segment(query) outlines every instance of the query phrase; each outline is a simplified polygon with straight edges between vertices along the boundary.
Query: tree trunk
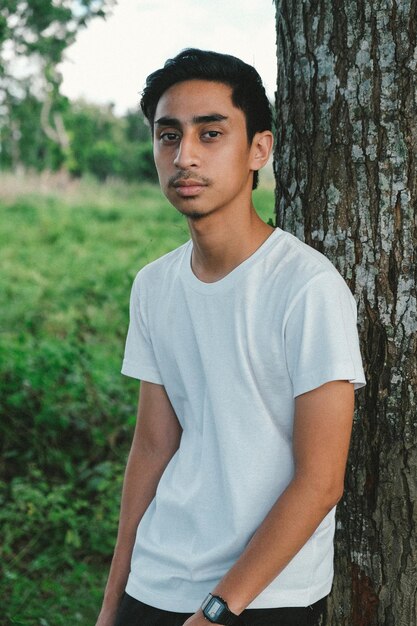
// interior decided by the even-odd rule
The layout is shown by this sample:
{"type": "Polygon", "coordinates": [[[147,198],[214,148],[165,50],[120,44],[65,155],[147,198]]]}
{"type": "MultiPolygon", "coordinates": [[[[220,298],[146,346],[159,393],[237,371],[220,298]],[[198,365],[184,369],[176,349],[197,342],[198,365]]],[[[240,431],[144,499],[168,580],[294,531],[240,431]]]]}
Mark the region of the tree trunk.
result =
{"type": "Polygon", "coordinates": [[[326,255],[344,276],[358,303],[358,322],[367,386],[356,393],[355,423],[347,474],[345,498],[339,506],[336,538],[335,581],[329,607],[328,626],[416,626],[417,576],[417,417],[416,413],[417,347],[416,266],[417,227],[416,216],[417,192],[417,0],[386,1],[310,0],[276,0],[278,73],[276,101],[277,131],[275,158],[277,225],[291,232],[326,255]]]}

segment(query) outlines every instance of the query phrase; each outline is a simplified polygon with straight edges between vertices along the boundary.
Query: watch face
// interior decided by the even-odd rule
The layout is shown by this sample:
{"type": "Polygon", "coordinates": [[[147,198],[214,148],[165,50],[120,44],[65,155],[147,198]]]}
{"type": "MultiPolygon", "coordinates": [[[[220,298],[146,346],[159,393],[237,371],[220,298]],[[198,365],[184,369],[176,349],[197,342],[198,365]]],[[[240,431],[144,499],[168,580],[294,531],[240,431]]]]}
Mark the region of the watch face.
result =
{"type": "Polygon", "coordinates": [[[215,597],[212,597],[208,602],[204,608],[204,613],[207,618],[211,621],[215,623],[219,620],[224,612],[225,607],[224,604],[215,597]]]}
{"type": "Polygon", "coordinates": [[[212,599],[207,606],[205,611],[208,617],[214,621],[217,617],[219,617],[223,610],[223,606],[221,602],[215,598],[212,598],[212,599]]]}

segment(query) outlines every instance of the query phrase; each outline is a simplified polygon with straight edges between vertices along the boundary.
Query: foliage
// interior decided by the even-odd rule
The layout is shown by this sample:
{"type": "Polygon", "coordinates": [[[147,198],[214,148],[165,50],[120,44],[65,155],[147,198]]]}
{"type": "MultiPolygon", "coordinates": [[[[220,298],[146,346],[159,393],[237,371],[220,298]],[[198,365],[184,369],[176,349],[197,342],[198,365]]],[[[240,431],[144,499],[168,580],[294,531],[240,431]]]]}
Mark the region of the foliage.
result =
{"type": "Polygon", "coordinates": [[[129,110],[123,118],[116,117],[111,106],[89,105],[83,102],[71,102],[60,94],[61,77],[56,68],[62,59],[64,50],[73,42],[78,31],[96,16],[105,17],[116,0],[83,0],[77,3],[64,0],[8,0],[0,6],[0,168],[17,170],[18,168],[55,171],[64,168],[77,177],[91,172],[101,181],[117,176],[131,180],[156,181],[148,130],[139,112],[129,110]]]}
{"type": "Polygon", "coordinates": [[[13,126],[0,127],[0,168],[9,169],[16,163],[28,170],[33,169],[38,171],[49,170],[55,171],[64,168],[76,177],[92,174],[102,181],[110,177],[120,177],[130,181],[145,181],[156,182],[157,178],[149,132],[142,115],[135,111],[128,111],[125,116],[119,117],[114,114],[111,107],[89,104],[82,101],[71,102],[64,98],[60,100],[59,110],[68,140],[68,146],[64,147],[53,141],[43,131],[39,123],[43,103],[29,93],[23,99],[14,101],[14,121],[19,129],[18,137],[13,126]]]}
{"type": "MultiPolygon", "coordinates": [[[[64,151],[67,141],[60,111],[65,100],[60,94],[61,77],[56,68],[62,59],[65,49],[74,41],[79,29],[83,27],[94,17],[105,17],[115,0],[84,0],[80,1],[56,0],[3,0],[0,6],[0,151],[2,166],[9,161],[12,168],[17,168],[23,157],[30,160],[33,166],[33,149],[26,158],[25,141],[29,141],[40,155],[48,144],[47,137],[64,151]],[[37,136],[42,129],[44,136],[38,136],[35,143],[28,130],[27,120],[37,136]],[[21,115],[24,110],[28,116],[21,115]]],[[[46,152],[49,158],[53,157],[52,147],[46,152]]],[[[52,162],[48,167],[59,167],[60,163],[52,162]]],[[[62,159],[62,154],[58,154],[58,159],[62,159]]]]}
{"type": "MultiPolygon", "coordinates": [[[[20,98],[8,95],[8,103],[13,114],[13,118],[8,123],[0,124],[0,165],[1,169],[10,168],[17,164],[26,168],[39,171],[44,169],[57,170],[63,165],[65,156],[60,146],[45,134],[40,124],[41,111],[43,104],[39,99],[26,90],[24,97],[20,98]]],[[[61,101],[61,108],[65,101],[61,101]]]]}
{"type": "Polygon", "coordinates": [[[102,567],[83,561],[70,568],[61,567],[53,576],[30,577],[24,573],[7,570],[5,574],[5,582],[7,586],[3,583],[2,589],[7,588],[7,602],[3,601],[4,611],[0,620],[1,626],[64,626],[76,624],[83,626],[93,626],[97,617],[97,608],[100,602],[106,574],[102,567]]]}
{"type": "Polygon", "coordinates": [[[67,166],[70,172],[75,175],[80,176],[86,173],[92,173],[100,180],[105,180],[109,177],[120,177],[130,181],[145,181],[156,182],[157,176],[153,158],[153,152],[148,128],[145,124],[142,114],[137,111],[128,111],[126,115],[120,118],[114,115],[111,107],[92,105],[80,101],[75,103],[69,103],[67,112],[64,116],[65,124],[71,139],[70,144],[71,156],[67,166]]]}
{"type": "Polygon", "coordinates": [[[66,48],[73,43],[78,32],[94,17],[106,17],[116,0],[5,0],[0,7],[0,169],[43,171],[65,169],[75,176],[91,173],[101,181],[111,177],[122,177],[129,181],[156,181],[157,177],[154,165],[148,129],[138,111],[129,111],[121,118],[117,117],[110,106],[89,105],[84,102],[71,102],[60,93],[61,77],[57,69],[66,48]]]}
{"type": "Polygon", "coordinates": [[[105,0],[83,0],[79,2],[69,2],[65,0],[3,0],[0,7],[0,48],[1,86],[5,92],[11,93],[17,89],[22,76],[17,77],[13,70],[14,66],[26,58],[26,68],[31,70],[23,74],[25,85],[38,90],[41,86],[52,89],[57,87],[59,79],[55,71],[57,64],[62,60],[63,52],[74,40],[79,29],[87,24],[90,19],[97,16],[104,17],[113,3],[105,0]]]}

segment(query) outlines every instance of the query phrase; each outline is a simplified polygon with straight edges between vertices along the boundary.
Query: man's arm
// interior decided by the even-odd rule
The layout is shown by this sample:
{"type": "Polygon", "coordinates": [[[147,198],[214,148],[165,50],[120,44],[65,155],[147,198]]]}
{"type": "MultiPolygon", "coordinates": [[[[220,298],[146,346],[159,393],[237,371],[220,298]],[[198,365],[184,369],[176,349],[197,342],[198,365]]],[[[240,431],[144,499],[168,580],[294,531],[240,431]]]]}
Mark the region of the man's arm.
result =
{"type": "MultiPolygon", "coordinates": [[[[352,425],[354,406],[354,386],[347,381],[332,381],[295,398],[295,406],[293,442],[295,462],[295,473],[293,479],[267,515],[238,560],[213,590],[206,590],[227,600],[231,612],[239,614],[273,581],[308,540],[325,516],[341,498],[343,491],[345,470],[352,425]]],[[[198,626],[208,623],[199,611],[186,622],[187,626],[198,626]]]]}
{"type": "Polygon", "coordinates": [[[139,398],[137,423],[127,464],[123,487],[118,534],[115,550],[105,591],[103,605],[96,626],[113,626],[115,615],[129,575],[131,558],[138,524],[155,494],[160,478],[168,463],[178,448],[182,431],[176,415],[163,386],[142,381],[139,398]]]}

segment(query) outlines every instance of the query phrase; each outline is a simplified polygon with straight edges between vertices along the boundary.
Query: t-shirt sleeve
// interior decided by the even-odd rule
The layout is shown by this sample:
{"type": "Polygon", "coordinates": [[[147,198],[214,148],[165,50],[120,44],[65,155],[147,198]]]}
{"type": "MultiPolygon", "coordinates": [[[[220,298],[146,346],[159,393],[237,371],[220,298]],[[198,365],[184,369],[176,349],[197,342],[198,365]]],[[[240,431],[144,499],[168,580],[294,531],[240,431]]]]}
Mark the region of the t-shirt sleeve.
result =
{"type": "Polygon", "coordinates": [[[318,275],[309,281],[293,300],[287,315],[284,336],[287,365],[293,388],[293,397],[311,390],[333,380],[347,380],[354,384],[355,391],[366,384],[361,358],[357,328],[357,312],[355,300],[343,278],[330,272],[326,272],[318,275]]]}
{"type": "Polygon", "coordinates": [[[130,318],[128,331],[126,340],[124,357],[121,371],[125,375],[142,380],[159,384],[163,384],[157,363],[146,319],[145,304],[145,295],[140,286],[140,272],[134,282],[132,287],[130,299],[130,318]]]}

